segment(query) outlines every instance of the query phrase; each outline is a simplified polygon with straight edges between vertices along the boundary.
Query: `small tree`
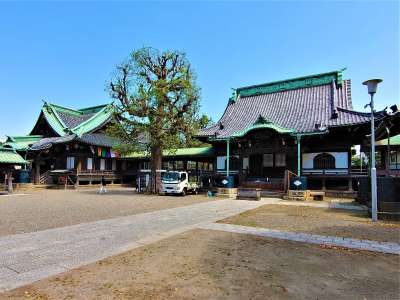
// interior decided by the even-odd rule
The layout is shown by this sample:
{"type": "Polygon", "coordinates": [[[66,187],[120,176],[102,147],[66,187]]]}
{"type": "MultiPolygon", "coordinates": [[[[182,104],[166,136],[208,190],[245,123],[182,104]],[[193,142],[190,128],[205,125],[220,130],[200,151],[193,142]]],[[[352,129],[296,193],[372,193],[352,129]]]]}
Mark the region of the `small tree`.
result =
{"type": "Polygon", "coordinates": [[[151,153],[151,183],[152,192],[157,193],[160,176],[159,170],[162,166],[162,154],[164,149],[175,149],[191,138],[193,131],[200,119],[198,115],[199,105],[199,89],[195,82],[195,75],[184,53],[176,51],[169,51],[161,52],[152,48],[143,48],[132,52],[128,60],[117,67],[117,74],[110,84],[112,98],[116,99],[116,120],[109,130],[111,134],[119,138],[121,142],[119,150],[123,152],[145,150],[151,153]]]}

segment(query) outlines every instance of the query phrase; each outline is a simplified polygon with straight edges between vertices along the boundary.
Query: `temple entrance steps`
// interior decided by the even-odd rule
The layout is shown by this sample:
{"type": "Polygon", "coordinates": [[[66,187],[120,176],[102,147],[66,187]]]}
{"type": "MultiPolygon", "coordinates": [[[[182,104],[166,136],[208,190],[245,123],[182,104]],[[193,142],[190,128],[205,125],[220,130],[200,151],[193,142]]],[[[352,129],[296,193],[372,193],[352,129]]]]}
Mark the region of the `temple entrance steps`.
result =
{"type": "Polygon", "coordinates": [[[287,194],[282,190],[264,190],[266,189],[260,191],[260,193],[262,198],[276,198],[283,199],[283,197],[287,194]]]}
{"type": "Polygon", "coordinates": [[[241,181],[238,190],[238,197],[243,199],[248,198],[255,198],[254,194],[258,198],[276,198],[281,199],[285,196],[284,187],[284,178],[247,178],[241,181]]]}
{"type": "Polygon", "coordinates": [[[50,178],[49,173],[50,175],[50,170],[49,170],[45,172],[41,174],[40,173],[39,180],[39,184],[48,184],[50,178]]]}
{"type": "Polygon", "coordinates": [[[237,190],[237,199],[255,200],[259,200],[262,198],[266,198],[283,199],[284,195],[285,195],[284,191],[278,190],[270,190],[254,188],[247,188],[239,187],[237,190]]]}

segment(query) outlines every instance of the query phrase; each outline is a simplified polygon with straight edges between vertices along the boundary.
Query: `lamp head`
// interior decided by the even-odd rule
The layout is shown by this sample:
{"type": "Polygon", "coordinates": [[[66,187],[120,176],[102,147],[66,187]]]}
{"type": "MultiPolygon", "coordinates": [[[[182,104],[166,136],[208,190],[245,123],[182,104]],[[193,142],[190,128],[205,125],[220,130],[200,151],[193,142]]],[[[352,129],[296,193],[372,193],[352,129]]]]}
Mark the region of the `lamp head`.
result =
{"type": "Polygon", "coordinates": [[[376,93],[377,87],[377,86],[381,81],[382,83],[382,79],[371,79],[366,81],[365,82],[364,80],[363,85],[366,85],[368,88],[368,93],[371,94],[372,94],[376,93]]]}

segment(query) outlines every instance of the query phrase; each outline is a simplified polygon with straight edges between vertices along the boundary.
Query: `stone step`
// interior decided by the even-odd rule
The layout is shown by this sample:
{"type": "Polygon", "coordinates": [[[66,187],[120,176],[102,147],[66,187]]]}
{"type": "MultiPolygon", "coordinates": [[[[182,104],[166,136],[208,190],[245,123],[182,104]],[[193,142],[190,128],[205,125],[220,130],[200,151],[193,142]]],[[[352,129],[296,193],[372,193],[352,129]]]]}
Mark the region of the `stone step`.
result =
{"type": "Polygon", "coordinates": [[[378,204],[378,210],[383,212],[394,213],[400,213],[400,202],[383,202],[379,201],[378,204]]]}
{"type": "Polygon", "coordinates": [[[378,212],[378,219],[381,220],[387,220],[400,221],[400,213],[398,212],[378,212]]]}

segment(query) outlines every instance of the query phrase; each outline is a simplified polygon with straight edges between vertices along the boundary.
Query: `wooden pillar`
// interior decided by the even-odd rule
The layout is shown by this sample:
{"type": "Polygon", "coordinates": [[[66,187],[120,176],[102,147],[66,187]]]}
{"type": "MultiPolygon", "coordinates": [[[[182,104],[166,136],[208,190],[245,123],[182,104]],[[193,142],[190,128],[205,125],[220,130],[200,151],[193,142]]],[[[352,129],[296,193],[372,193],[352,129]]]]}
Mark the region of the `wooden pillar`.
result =
{"type": "Polygon", "coordinates": [[[388,146],[384,152],[385,154],[384,158],[385,166],[385,176],[390,176],[390,146],[388,146]]]}
{"type": "Polygon", "coordinates": [[[199,180],[199,175],[198,164],[198,160],[196,160],[196,167],[195,165],[196,171],[195,170],[196,174],[196,182],[200,181],[199,180]]]}
{"type": "Polygon", "coordinates": [[[351,176],[350,178],[349,176],[348,183],[348,189],[351,193],[353,191],[352,180],[351,176]]]}
{"type": "Polygon", "coordinates": [[[324,178],[322,178],[322,190],[325,191],[326,189],[326,179],[324,178]]]}
{"type": "Polygon", "coordinates": [[[352,171],[352,160],[351,162],[352,156],[352,152],[350,151],[352,151],[350,147],[350,150],[348,152],[348,174],[351,175],[352,171]]]}
{"type": "Polygon", "coordinates": [[[35,164],[35,179],[34,183],[36,184],[40,184],[40,165],[38,161],[35,164]]]}
{"type": "Polygon", "coordinates": [[[7,180],[8,178],[7,189],[10,194],[11,193],[13,192],[13,175],[12,171],[9,171],[8,173],[7,180]]]}

